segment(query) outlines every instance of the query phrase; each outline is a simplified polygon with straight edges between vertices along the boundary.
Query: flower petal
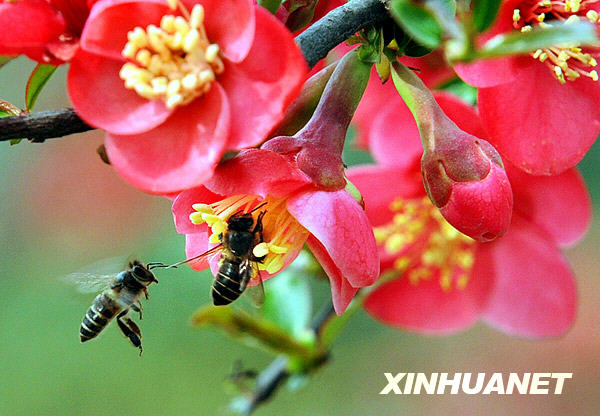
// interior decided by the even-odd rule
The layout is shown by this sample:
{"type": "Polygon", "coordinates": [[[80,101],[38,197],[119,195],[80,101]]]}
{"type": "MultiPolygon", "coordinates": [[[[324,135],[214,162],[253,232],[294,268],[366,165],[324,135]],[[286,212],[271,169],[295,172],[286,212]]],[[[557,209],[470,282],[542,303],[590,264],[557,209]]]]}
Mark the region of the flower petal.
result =
{"type": "Polygon", "coordinates": [[[360,192],[363,198],[365,206],[365,210],[372,226],[379,226],[384,225],[392,221],[393,214],[389,207],[391,202],[396,198],[415,198],[426,195],[422,183],[420,170],[413,169],[407,170],[401,168],[364,165],[364,166],[355,166],[348,169],[346,173],[347,177],[356,187],[360,192]]]}
{"type": "Polygon", "coordinates": [[[331,258],[344,277],[352,286],[357,288],[367,286],[373,283],[379,275],[379,260],[377,254],[377,247],[371,226],[364,211],[355,199],[345,190],[331,192],[310,190],[292,195],[287,202],[288,211],[294,216],[299,223],[311,232],[325,248],[331,258]]]}
{"type": "Polygon", "coordinates": [[[550,238],[537,226],[515,215],[512,227],[504,237],[492,243],[480,245],[476,258],[473,274],[479,276],[494,276],[495,284],[483,317],[487,322],[506,333],[531,337],[548,337],[562,335],[572,324],[575,316],[576,302],[576,290],[574,276],[568,264],[550,238]]]}
{"type": "Polygon", "coordinates": [[[438,274],[434,274],[430,279],[422,280],[415,284],[406,277],[402,277],[382,285],[369,294],[365,301],[364,306],[367,312],[386,324],[428,334],[446,334],[467,328],[478,319],[487,299],[493,281],[485,276],[472,276],[464,289],[453,288],[448,291],[443,290],[440,284],[438,274]]]}
{"type": "MultiPolygon", "coordinates": [[[[186,234],[186,244],[185,244],[186,260],[197,256],[207,251],[209,246],[208,239],[208,232],[199,232],[195,233],[186,234]]],[[[198,271],[203,270],[209,267],[209,261],[213,259],[213,258],[209,256],[207,257],[203,257],[188,263],[191,268],[198,271]]]]}
{"type": "Polygon", "coordinates": [[[418,129],[411,112],[399,96],[395,96],[383,110],[371,112],[371,119],[375,113],[375,118],[372,122],[369,134],[369,148],[374,158],[379,164],[395,166],[399,168],[420,170],[419,164],[423,150],[418,129]]]}
{"type": "MultiPolygon", "coordinates": [[[[370,136],[374,119],[373,115],[381,113],[381,107],[382,103],[394,103],[401,100],[391,81],[387,82],[383,85],[376,71],[373,67],[370,78],[362,98],[353,116],[352,123],[358,128],[357,137],[358,144],[363,147],[371,147],[371,141],[370,136]]],[[[345,44],[342,44],[334,49],[342,54],[349,50],[345,44]]],[[[389,108],[389,104],[385,108],[389,108]]]]}
{"type": "Polygon", "coordinates": [[[592,212],[592,203],[584,180],[576,169],[570,169],[558,175],[552,176],[537,176],[529,175],[506,162],[507,170],[514,194],[514,207],[520,215],[544,229],[554,240],[558,245],[567,246],[575,243],[585,234],[591,222],[592,212]]]}
{"type": "Polygon", "coordinates": [[[94,127],[103,129],[114,134],[135,134],[152,129],[166,120],[173,111],[166,108],[161,101],[152,101],[143,98],[133,91],[126,89],[118,74],[123,62],[108,59],[86,52],[80,48],[75,55],[68,74],[68,90],[70,99],[77,114],[87,123],[94,127]]]}
{"type": "Polygon", "coordinates": [[[152,130],[137,135],[121,136],[107,134],[105,145],[111,163],[124,178],[138,188],[151,193],[169,193],[197,186],[210,178],[224,151],[229,129],[230,113],[227,98],[221,88],[216,83],[207,95],[179,109],[165,122],[152,130]]]}
{"type": "Polygon", "coordinates": [[[243,60],[248,56],[255,34],[255,28],[261,24],[257,22],[254,12],[256,8],[253,5],[251,0],[184,0],[190,11],[195,3],[202,4],[205,9],[205,25],[208,38],[210,42],[218,44],[225,57],[232,62],[239,62],[243,60]]]}
{"type": "Polygon", "coordinates": [[[308,67],[301,52],[287,28],[260,6],[256,10],[256,33],[252,47],[246,59],[238,64],[229,64],[219,81],[227,92],[232,108],[232,129],[228,148],[233,149],[240,149],[260,144],[271,130],[282,120],[286,106],[296,97],[308,72],[308,67]]]}
{"type": "Polygon", "coordinates": [[[354,297],[358,289],[351,286],[333,260],[332,260],[324,246],[314,237],[310,236],[307,241],[307,245],[315,257],[319,262],[328,276],[330,281],[332,296],[332,302],[337,315],[343,314],[354,297]]]}
{"type": "Polygon", "coordinates": [[[196,212],[192,207],[192,205],[197,203],[210,204],[223,199],[223,196],[215,194],[204,187],[200,186],[195,188],[190,189],[183,192],[179,193],[173,202],[172,211],[177,232],[181,234],[185,234],[203,232],[207,233],[207,227],[205,223],[197,225],[191,223],[189,216],[191,213],[196,212]]]}
{"type": "Polygon", "coordinates": [[[470,63],[458,63],[454,65],[454,69],[460,78],[465,82],[476,87],[481,88],[491,87],[513,81],[519,73],[519,66],[515,64],[514,58],[496,58],[494,59],[486,59],[480,60],[470,63]]]}
{"type": "Polygon", "coordinates": [[[239,153],[236,157],[220,164],[213,177],[204,185],[213,192],[222,195],[252,194],[264,197],[268,195],[275,197],[283,197],[304,186],[310,184],[309,180],[283,156],[271,151],[260,149],[249,149],[239,153]]]}
{"type": "Polygon", "coordinates": [[[481,117],[490,137],[490,141],[500,153],[521,169],[533,174],[540,175],[558,174],[578,163],[593,143],[600,130],[600,108],[597,104],[600,100],[600,86],[591,80],[581,79],[563,85],[558,82],[545,65],[532,60],[528,70],[521,72],[518,80],[491,88],[483,88],[479,90],[478,99],[481,117]]]}
{"type": "Polygon", "coordinates": [[[63,18],[47,1],[41,0],[21,0],[23,1],[13,2],[9,1],[0,3],[0,48],[0,53],[5,53],[14,48],[13,52],[25,48],[44,46],[49,42],[59,37],[65,29],[65,22],[63,18]]]}
{"type": "Polygon", "coordinates": [[[145,28],[151,24],[158,26],[163,15],[168,14],[178,14],[171,11],[164,0],[104,0],[95,4],[91,11],[81,36],[80,46],[87,51],[111,59],[125,61],[121,53],[127,41],[127,33],[137,27],[145,28]]]}

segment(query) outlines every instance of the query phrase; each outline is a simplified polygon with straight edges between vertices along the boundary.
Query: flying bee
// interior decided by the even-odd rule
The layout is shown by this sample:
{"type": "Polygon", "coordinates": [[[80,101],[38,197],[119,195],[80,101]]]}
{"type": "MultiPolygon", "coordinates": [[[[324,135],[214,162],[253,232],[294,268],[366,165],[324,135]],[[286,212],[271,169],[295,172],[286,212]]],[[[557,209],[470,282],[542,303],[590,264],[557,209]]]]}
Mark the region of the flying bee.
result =
{"type": "Polygon", "coordinates": [[[266,204],[264,203],[246,213],[238,212],[231,215],[227,221],[227,229],[219,236],[220,244],[200,255],[169,266],[176,267],[181,264],[194,261],[220,253],[219,268],[214,279],[211,292],[214,306],[227,305],[239,298],[241,294],[245,291],[250,280],[256,276],[259,280],[258,290],[255,295],[254,303],[261,304],[264,299],[264,291],[257,264],[264,262],[265,256],[259,257],[254,256],[252,249],[264,241],[262,220],[267,211],[260,212],[255,220],[252,213],[266,204]]]}
{"type": "Polygon", "coordinates": [[[112,319],[116,317],[119,329],[142,354],[141,332],[138,326],[128,315],[131,310],[137,312],[142,320],[142,306],[140,298],[143,293],[148,300],[147,287],[153,282],[158,283],[151,269],[155,267],[167,267],[160,263],[150,263],[145,266],[139,261],[135,260],[129,263],[129,268],[116,274],[73,273],[66,278],[78,285],[80,292],[93,292],[102,291],[94,300],[83,319],[80,328],[80,336],[81,342],[85,342],[96,337],[109,323],[112,319]]]}

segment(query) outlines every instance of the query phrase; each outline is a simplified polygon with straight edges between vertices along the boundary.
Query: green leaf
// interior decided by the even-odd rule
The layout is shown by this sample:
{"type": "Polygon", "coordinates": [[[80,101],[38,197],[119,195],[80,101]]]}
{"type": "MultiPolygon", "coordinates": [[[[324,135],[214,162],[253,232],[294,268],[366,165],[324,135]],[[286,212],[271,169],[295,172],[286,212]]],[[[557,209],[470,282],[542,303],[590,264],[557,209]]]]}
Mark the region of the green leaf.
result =
{"type": "Polygon", "coordinates": [[[258,4],[266,9],[273,14],[275,14],[279,8],[282,2],[281,0],[258,0],[258,4]]]}
{"type": "Polygon", "coordinates": [[[422,45],[432,49],[440,45],[442,38],[442,30],[434,17],[421,6],[413,3],[409,0],[393,0],[391,4],[391,14],[394,19],[402,28],[405,32],[422,45]]]}
{"type": "Polygon", "coordinates": [[[480,51],[477,52],[475,58],[494,57],[517,54],[525,54],[540,49],[561,45],[597,45],[598,41],[595,26],[588,22],[582,21],[578,22],[557,24],[542,28],[535,28],[529,32],[518,32],[514,31],[507,35],[499,35],[489,40],[480,51]]]}
{"type": "Polygon", "coordinates": [[[308,282],[305,276],[301,276],[292,269],[287,269],[290,270],[279,274],[276,278],[271,279],[264,283],[266,292],[265,301],[261,309],[261,313],[269,320],[289,333],[295,338],[301,338],[305,336],[310,323],[312,309],[311,294],[308,282]]]}
{"type": "Polygon", "coordinates": [[[501,4],[501,0],[473,0],[472,4],[473,12],[473,21],[475,28],[478,32],[483,32],[489,28],[495,20],[501,4]]]}
{"type": "Polygon", "coordinates": [[[27,83],[25,100],[27,109],[31,111],[33,108],[37,99],[43,88],[56,70],[57,66],[43,64],[39,64],[34,69],[31,74],[27,83]]]}

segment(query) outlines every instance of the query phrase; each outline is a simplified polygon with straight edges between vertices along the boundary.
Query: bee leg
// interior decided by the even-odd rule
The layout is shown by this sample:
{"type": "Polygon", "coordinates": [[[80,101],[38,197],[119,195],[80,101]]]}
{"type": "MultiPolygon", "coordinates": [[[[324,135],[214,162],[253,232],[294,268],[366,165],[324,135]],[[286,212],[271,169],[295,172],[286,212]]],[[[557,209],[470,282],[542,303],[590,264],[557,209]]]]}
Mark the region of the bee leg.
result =
{"type": "Polygon", "coordinates": [[[132,304],[131,307],[135,312],[139,313],[139,317],[141,321],[142,319],[142,304],[139,300],[137,304],[132,304]]]}
{"type": "Polygon", "coordinates": [[[117,317],[117,322],[120,329],[125,336],[130,340],[132,344],[140,350],[140,355],[142,354],[141,337],[141,332],[138,326],[129,318],[125,316],[129,310],[127,310],[120,313],[117,317]]]}
{"type": "Polygon", "coordinates": [[[143,290],[144,294],[146,299],[149,299],[149,297],[148,293],[147,288],[144,287],[143,290]]]}
{"type": "Polygon", "coordinates": [[[261,241],[263,241],[263,234],[262,236],[263,227],[262,220],[264,216],[266,213],[266,211],[261,211],[263,212],[260,212],[256,221],[256,224],[254,228],[253,233],[257,233],[258,232],[261,238],[261,241]]]}

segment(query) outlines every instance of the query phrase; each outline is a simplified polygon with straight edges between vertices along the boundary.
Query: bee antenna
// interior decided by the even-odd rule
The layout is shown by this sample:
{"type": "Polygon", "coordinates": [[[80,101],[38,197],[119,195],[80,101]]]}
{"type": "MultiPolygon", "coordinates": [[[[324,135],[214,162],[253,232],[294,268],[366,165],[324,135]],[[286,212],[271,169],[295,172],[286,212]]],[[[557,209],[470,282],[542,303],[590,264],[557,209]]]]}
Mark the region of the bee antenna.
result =
{"type": "Polygon", "coordinates": [[[151,262],[146,265],[146,266],[148,270],[151,270],[155,268],[166,268],[171,267],[166,265],[161,262],[151,262]]]}
{"type": "Polygon", "coordinates": [[[251,213],[257,211],[257,210],[266,205],[267,205],[267,202],[266,201],[262,203],[255,207],[250,211],[248,212],[251,213]]]}
{"type": "MultiPolygon", "coordinates": [[[[256,211],[267,204],[267,202],[265,201],[252,209],[252,210],[246,213],[246,214],[250,214],[256,211]]],[[[242,213],[243,211],[244,210],[240,210],[229,216],[231,217],[229,218],[234,217],[242,213]]]]}

